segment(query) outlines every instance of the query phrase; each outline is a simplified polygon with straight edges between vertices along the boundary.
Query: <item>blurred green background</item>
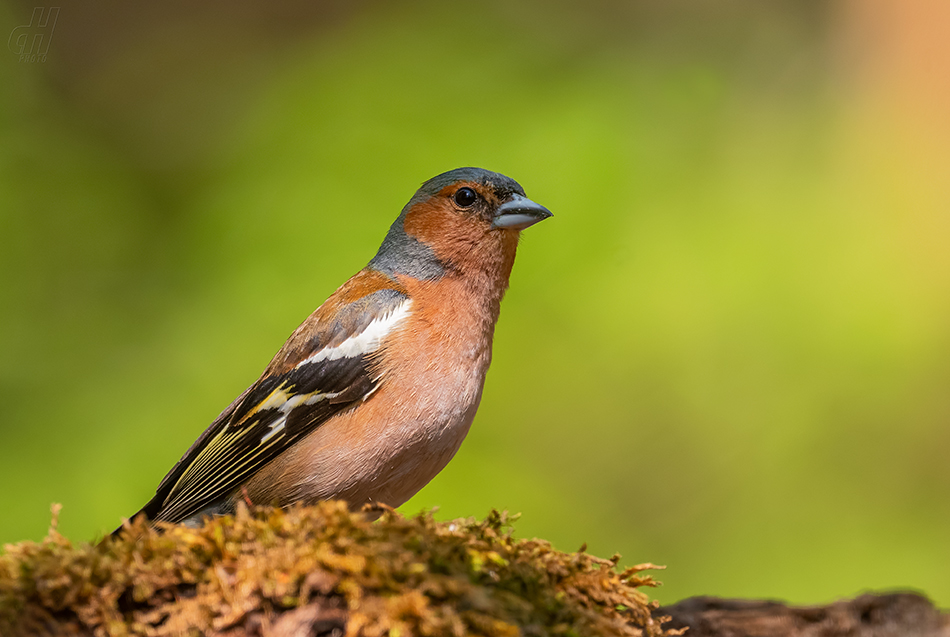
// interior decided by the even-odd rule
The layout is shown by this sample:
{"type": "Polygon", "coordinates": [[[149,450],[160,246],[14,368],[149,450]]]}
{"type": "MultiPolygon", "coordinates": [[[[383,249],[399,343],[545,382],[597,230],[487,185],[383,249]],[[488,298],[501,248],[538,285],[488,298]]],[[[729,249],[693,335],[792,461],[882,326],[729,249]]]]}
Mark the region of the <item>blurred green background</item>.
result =
{"type": "MultiPolygon", "coordinates": [[[[950,5],[937,1],[644,1],[439,3],[210,1],[202,4],[63,0],[46,62],[22,62],[7,50],[0,69],[0,543],[41,538],[48,526],[50,502],[62,502],[61,530],[74,540],[92,540],[144,504],[164,474],[217,413],[254,380],[295,326],[372,255],[398,211],[425,178],[461,165],[483,166],[512,176],[556,217],[526,232],[496,335],[495,357],[479,415],[460,453],[444,472],[402,509],[407,514],[438,505],[438,517],[483,516],[492,506],[522,513],[518,535],[547,537],[558,547],[669,565],[657,595],[664,603],[695,594],[783,598],[798,603],[821,602],[875,588],[913,587],[950,607],[950,38],[950,5]]],[[[0,2],[2,33],[30,22],[34,3],[0,2]]]]}

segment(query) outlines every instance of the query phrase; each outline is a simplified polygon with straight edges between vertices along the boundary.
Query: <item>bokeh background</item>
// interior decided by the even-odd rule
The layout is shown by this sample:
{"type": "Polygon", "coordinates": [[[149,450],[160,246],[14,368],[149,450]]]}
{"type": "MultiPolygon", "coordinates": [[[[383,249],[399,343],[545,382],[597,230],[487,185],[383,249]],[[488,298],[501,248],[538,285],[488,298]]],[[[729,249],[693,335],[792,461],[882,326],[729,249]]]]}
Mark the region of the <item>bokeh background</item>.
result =
{"type": "MultiPolygon", "coordinates": [[[[942,0],[717,0],[444,3],[310,2],[62,0],[46,62],[21,62],[11,49],[0,56],[0,543],[41,538],[48,526],[50,502],[62,502],[61,531],[77,541],[92,540],[144,504],[163,475],[217,413],[254,380],[294,326],[371,257],[396,213],[425,178],[460,165],[483,166],[512,176],[557,216],[526,232],[496,335],[495,360],[473,431],[450,466],[402,510],[408,514],[436,506],[439,518],[485,514],[492,506],[523,514],[516,533],[547,538],[558,547],[669,565],[657,595],[664,603],[695,594],[783,598],[797,603],[821,602],[871,589],[913,587],[950,607],[950,31],[950,5],[942,0]]],[[[31,21],[33,2],[0,1],[0,36],[31,21]]]]}

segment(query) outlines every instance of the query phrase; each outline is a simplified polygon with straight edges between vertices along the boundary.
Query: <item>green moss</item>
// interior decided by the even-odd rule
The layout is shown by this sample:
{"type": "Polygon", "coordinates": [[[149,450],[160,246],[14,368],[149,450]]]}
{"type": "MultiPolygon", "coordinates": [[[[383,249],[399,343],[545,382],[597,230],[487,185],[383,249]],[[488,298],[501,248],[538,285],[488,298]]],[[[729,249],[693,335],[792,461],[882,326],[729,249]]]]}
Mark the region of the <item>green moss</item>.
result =
{"type": "Polygon", "coordinates": [[[313,507],[241,509],[236,516],[216,518],[197,530],[173,525],[155,531],[140,520],[133,523],[117,538],[94,545],[73,546],[53,527],[44,541],[8,545],[0,559],[0,635],[78,634],[113,635],[263,634],[278,626],[305,626],[304,634],[331,633],[335,628],[350,635],[498,635],[666,635],[651,613],[655,606],[638,587],[657,585],[641,571],[657,567],[648,564],[617,571],[618,556],[606,561],[584,553],[559,553],[543,540],[514,540],[509,516],[494,511],[484,520],[435,521],[428,513],[410,519],[388,510],[375,523],[365,514],[351,513],[342,502],[328,502],[313,507]]]}

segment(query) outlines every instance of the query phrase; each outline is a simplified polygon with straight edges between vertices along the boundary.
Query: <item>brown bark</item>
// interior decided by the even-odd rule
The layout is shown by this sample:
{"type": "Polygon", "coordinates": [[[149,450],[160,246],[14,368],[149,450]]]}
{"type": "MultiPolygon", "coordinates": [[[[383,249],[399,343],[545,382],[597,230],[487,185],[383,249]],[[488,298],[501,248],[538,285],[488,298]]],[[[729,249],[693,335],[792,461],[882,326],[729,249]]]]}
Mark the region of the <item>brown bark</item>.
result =
{"type": "Polygon", "coordinates": [[[690,628],[685,634],[689,637],[950,637],[950,614],[942,613],[926,598],[918,594],[905,592],[886,594],[866,594],[850,600],[841,600],[825,606],[801,607],[789,606],[779,602],[726,599],[711,597],[694,597],[659,609],[656,614],[672,616],[672,621],[663,628],[690,628]]]}

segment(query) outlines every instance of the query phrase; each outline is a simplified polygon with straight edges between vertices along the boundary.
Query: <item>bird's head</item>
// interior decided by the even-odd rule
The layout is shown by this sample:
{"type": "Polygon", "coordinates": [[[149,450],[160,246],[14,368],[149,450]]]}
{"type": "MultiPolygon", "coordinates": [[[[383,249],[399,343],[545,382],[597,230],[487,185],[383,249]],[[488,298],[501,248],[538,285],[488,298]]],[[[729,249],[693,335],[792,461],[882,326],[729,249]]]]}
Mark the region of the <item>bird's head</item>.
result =
{"type": "Polygon", "coordinates": [[[437,279],[449,271],[461,272],[499,268],[510,270],[520,231],[553,215],[549,210],[527,198],[521,186],[515,181],[501,174],[478,168],[459,168],[434,177],[424,183],[406,205],[392,227],[369,267],[391,275],[400,274],[419,279],[437,279]]]}

